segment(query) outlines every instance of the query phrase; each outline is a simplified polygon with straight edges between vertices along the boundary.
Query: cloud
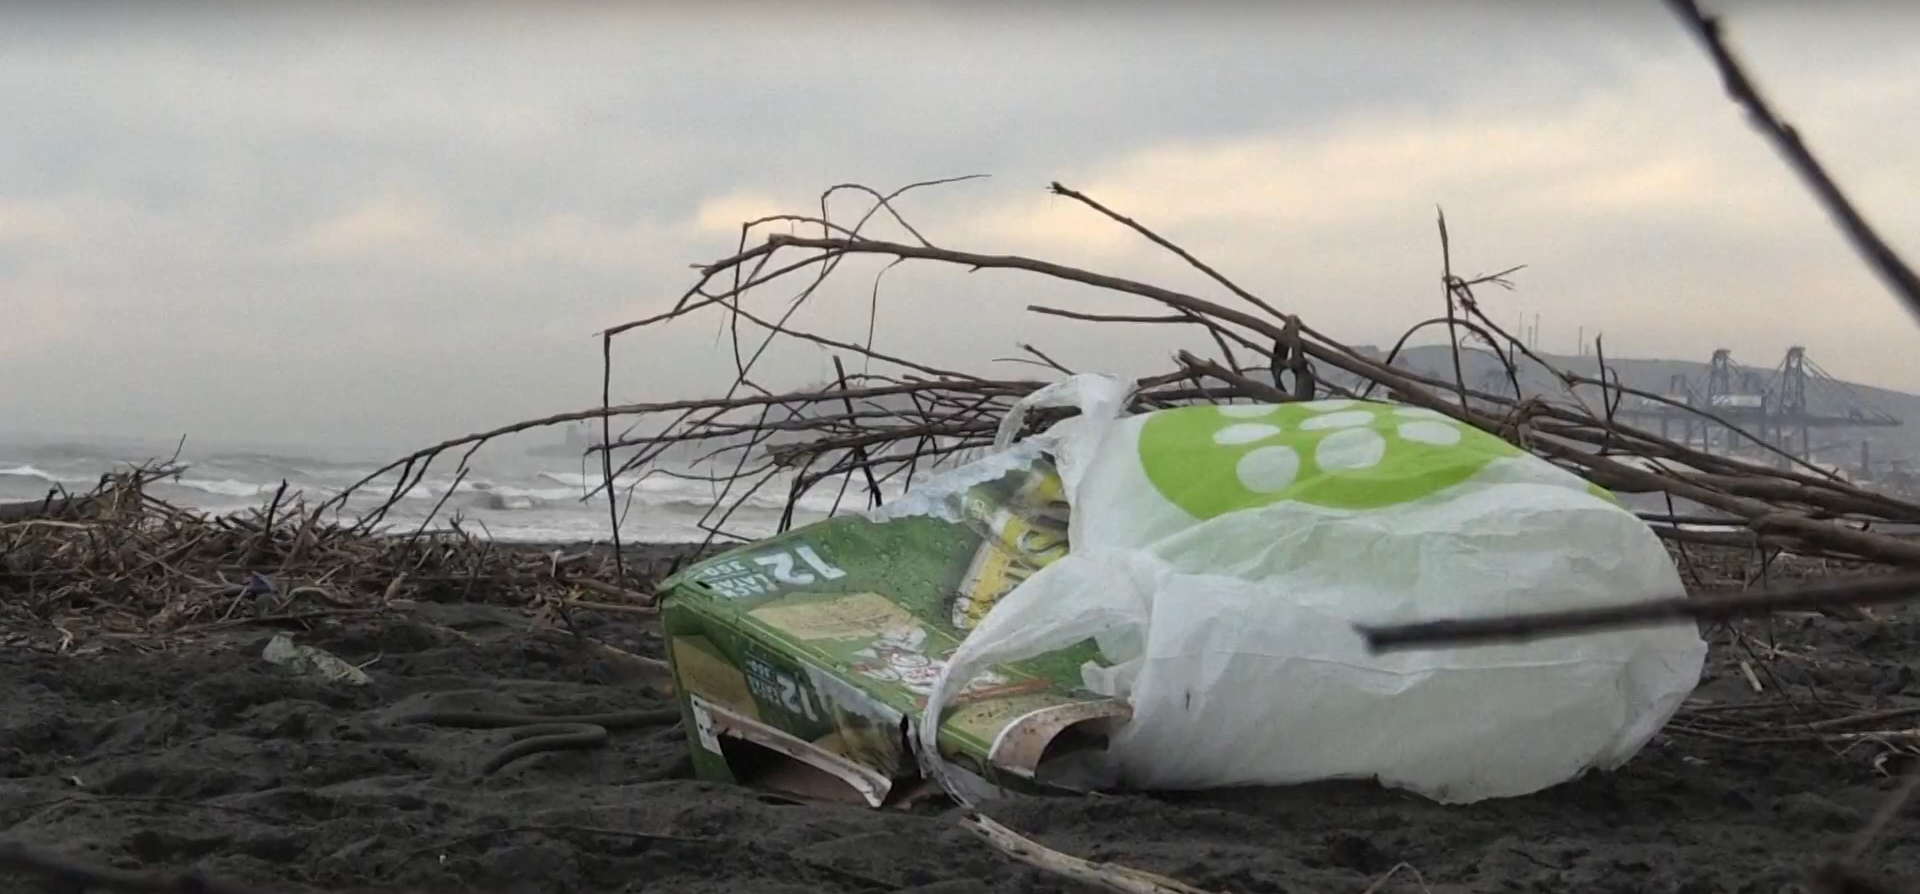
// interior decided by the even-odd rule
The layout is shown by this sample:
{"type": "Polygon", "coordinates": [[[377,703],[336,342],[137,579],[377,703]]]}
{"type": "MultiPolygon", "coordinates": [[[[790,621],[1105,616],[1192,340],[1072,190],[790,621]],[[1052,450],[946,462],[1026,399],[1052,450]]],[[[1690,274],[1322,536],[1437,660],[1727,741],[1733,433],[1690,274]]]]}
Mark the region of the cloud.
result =
{"type": "Polygon", "coordinates": [[[419,253],[423,248],[434,247],[442,254],[454,248],[437,211],[420,202],[391,197],[378,197],[345,214],[319,221],[295,247],[295,256],[301,259],[323,261],[351,261],[379,255],[419,253]]]}
{"type": "MultiPolygon", "coordinates": [[[[1607,331],[1616,352],[1692,356],[1729,343],[1746,356],[1771,356],[1802,340],[1826,345],[1827,366],[1864,378],[1920,386],[1903,364],[1915,337],[1904,316],[1846,252],[1799,182],[1743,124],[1692,57],[1677,55],[1644,63],[1625,81],[1542,107],[1443,113],[1407,107],[1360,111],[1321,131],[1163,141],[1061,173],[1070,185],[1155,229],[1328,332],[1363,340],[1382,339],[1386,320],[1412,321],[1438,302],[1439,261],[1433,207],[1443,204],[1451,218],[1456,272],[1528,263],[1518,295],[1494,294],[1487,305],[1529,317],[1543,314],[1554,349],[1572,352],[1577,332],[1607,331]]],[[[1019,195],[959,215],[957,232],[1109,266],[1178,277],[1178,264],[1123,228],[1070,201],[1019,195]]],[[[1915,131],[1898,126],[1889,109],[1920,105],[1920,92],[1876,86],[1831,92],[1829,103],[1805,117],[1809,131],[1860,139],[1837,157],[1868,187],[1901,176],[1915,131]]],[[[1920,236],[1920,217],[1868,189],[1888,230],[1920,236]]],[[[1821,74],[1835,84],[1885,83],[1912,66],[1905,63],[1821,74]]]]}
{"type": "Polygon", "coordinates": [[[42,247],[52,244],[70,243],[75,234],[74,217],[49,206],[33,203],[15,203],[0,207],[0,247],[15,248],[42,247]]]}
{"type": "Polygon", "coordinates": [[[693,217],[693,224],[700,231],[711,233],[738,233],[742,224],[781,214],[804,213],[795,205],[782,203],[764,194],[734,192],[706,200],[700,203],[693,217]]]}
{"type": "MultiPolygon", "coordinates": [[[[0,15],[0,103],[31,126],[0,142],[0,302],[11,303],[0,380],[49,384],[0,392],[6,425],[169,433],[264,428],[318,441],[409,444],[598,399],[597,327],[658,311],[694,281],[688,266],[732,253],[740,221],[776,212],[817,214],[820,189],[853,180],[880,187],[983,170],[994,178],[915,192],[900,207],[929,238],[949,247],[1040,255],[1219,296],[1222,291],[1132,233],[1042,188],[1056,178],[1153,227],[1324,330],[1356,342],[1382,342],[1438,304],[1433,205],[1446,206],[1462,270],[1530,263],[1518,293],[1487,296],[1502,318],[1540,312],[1550,348],[1571,349],[1575,332],[1605,329],[1611,352],[1700,356],[1722,342],[1758,356],[1804,340],[1832,371],[1920,388],[1905,358],[1913,331],[1720,92],[1711,68],[1655,6],[1465,4],[1419,12],[1384,1],[1332,7],[1225,5],[1202,15],[1139,7],[1087,15],[1072,6],[928,3],[843,4],[831,10],[728,3],[704,10],[575,3],[565,17],[502,3],[458,17],[353,5],[240,13],[219,3],[106,17],[32,4],[0,15]]],[[[1761,3],[1732,12],[1734,35],[1778,100],[1897,243],[1920,244],[1920,221],[1908,209],[1920,70],[1903,48],[1920,22],[1897,9],[1807,14],[1761,3]]],[[[941,365],[1025,372],[986,362],[1030,340],[1076,366],[1147,370],[1199,337],[1159,328],[1108,330],[1023,315],[1027,303],[1138,311],[1143,303],[1011,274],[903,265],[879,279],[881,344],[941,365]]],[[[716,313],[627,341],[616,388],[627,396],[685,394],[717,386],[733,363],[716,313]]],[[[880,262],[848,262],[795,323],[843,339],[862,340],[880,262]]],[[[765,382],[813,379],[831,366],[820,350],[772,352],[765,382]]],[[[862,201],[837,196],[835,218],[858,215],[862,201]]],[[[776,314],[801,279],[758,305],[776,314]]],[[[881,218],[874,236],[912,238],[881,218]]]]}
{"type": "Polygon", "coordinates": [[[0,276],[0,290],[9,296],[10,309],[6,326],[0,326],[0,354],[19,359],[54,359],[62,352],[62,346],[83,337],[79,316],[66,309],[77,301],[71,292],[56,282],[49,282],[30,276],[0,276]]]}

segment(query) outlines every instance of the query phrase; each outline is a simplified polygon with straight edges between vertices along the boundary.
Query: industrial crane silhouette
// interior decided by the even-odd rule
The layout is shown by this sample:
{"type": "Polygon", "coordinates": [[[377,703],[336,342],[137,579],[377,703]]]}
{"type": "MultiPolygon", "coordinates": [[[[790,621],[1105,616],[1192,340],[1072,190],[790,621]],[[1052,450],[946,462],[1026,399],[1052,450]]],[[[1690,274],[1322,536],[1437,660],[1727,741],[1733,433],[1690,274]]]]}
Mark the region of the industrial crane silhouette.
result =
{"type": "MultiPolygon", "coordinates": [[[[1715,349],[1704,376],[1691,381],[1684,375],[1672,375],[1664,398],[1709,413],[1800,459],[1811,460],[1816,449],[1809,439],[1812,431],[1837,428],[1902,426],[1903,422],[1875,406],[1855,388],[1836,379],[1807,356],[1804,346],[1792,346],[1773,370],[1764,373],[1738,365],[1727,348],[1715,349]]],[[[1657,420],[1661,434],[1711,453],[1746,452],[1752,442],[1688,410],[1642,398],[1623,403],[1620,415],[1657,420]]],[[[1862,441],[1861,467],[1867,467],[1866,443],[1862,441]]]]}

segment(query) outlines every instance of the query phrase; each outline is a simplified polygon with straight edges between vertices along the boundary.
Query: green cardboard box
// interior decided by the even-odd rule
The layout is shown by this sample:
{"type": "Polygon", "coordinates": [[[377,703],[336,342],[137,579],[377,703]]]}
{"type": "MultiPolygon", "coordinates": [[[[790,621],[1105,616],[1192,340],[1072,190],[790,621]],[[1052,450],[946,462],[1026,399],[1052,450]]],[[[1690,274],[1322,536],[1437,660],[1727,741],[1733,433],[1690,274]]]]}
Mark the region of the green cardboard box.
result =
{"type": "MultiPolygon", "coordinates": [[[[1006,463],[930,485],[878,520],[863,516],[836,517],[701,561],[663,583],[662,619],[673,676],[698,777],[740,783],[770,773],[789,782],[804,774],[878,808],[921,776],[913,729],[943,662],[996,600],[1067,549],[1066,504],[1052,463],[1036,451],[995,478],[1006,463]]],[[[1098,747],[1105,733],[1129,715],[1127,704],[1083,689],[1082,666],[1099,660],[1098,648],[1089,643],[997,668],[977,679],[947,707],[937,741],[948,772],[988,786],[1032,793],[1052,787],[1045,769],[1059,756],[1098,747]]]]}

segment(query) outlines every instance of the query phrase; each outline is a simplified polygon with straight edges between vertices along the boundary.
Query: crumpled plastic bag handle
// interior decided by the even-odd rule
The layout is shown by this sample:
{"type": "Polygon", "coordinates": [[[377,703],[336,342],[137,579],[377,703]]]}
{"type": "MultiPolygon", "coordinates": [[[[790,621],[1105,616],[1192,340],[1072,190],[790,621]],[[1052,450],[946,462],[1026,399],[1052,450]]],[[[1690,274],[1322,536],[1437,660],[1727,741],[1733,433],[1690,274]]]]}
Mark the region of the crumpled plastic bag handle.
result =
{"type": "MultiPolygon", "coordinates": [[[[1048,569],[1043,569],[1000,599],[953,652],[954,661],[942,669],[923,709],[919,759],[923,771],[963,804],[970,800],[944,770],[937,746],[939,723],[947,700],[989,664],[1029,657],[1072,644],[1113,624],[1105,615],[1095,612],[1104,624],[1077,617],[1073,628],[1063,623],[1037,623],[1040,618],[1011,617],[999,606],[1026,602],[1015,596],[1035,581],[1048,580],[1048,569]],[[984,630],[991,645],[985,656],[967,646],[984,630]],[[1031,639],[1000,629],[1010,622],[1039,638],[1031,639]]],[[[1010,450],[1031,409],[1050,407],[1078,407],[1082,417],[1062,423],[1035,439],[1047,439],[1071,510],[1086,460],[1092,457],[1115,422],[1125,415],[1138,380],[1103,374],[1077,374],[1041,388],[1017,400],[1000,423],[994,443],[995,452],[1010,450]]]]}
{"type": "Polygon", "coordinates": [[[1108,421],[1122,416],[1138,384],[1135,380],[1101,374],[1076,374],[1066,379],[1043,387],[1017,400],[1000,422],[994,444],[994,451],[1003,451],[1011,446],[1031,409],[1070,406],[1079,408],[1083,416],[1093,420],[1108,421]]]}
{"type": "Polygon", "coordinates": [[[1085,467],[1111,429],[1126,413],[1138,384],[1136,380],[1104,374],[1076,374],[1064,380],[1048,385],[1017,400],[1001,421],[995,440],[995,451],[1011,448],[1031,409],[1050,407],[1078,407],[1080,417],[1069,419],[1028,440],[1044,442],[1043,447],[1052,455],[1069,506],[1075,506],[1079,481],[1084,475],[1085,467]]]}

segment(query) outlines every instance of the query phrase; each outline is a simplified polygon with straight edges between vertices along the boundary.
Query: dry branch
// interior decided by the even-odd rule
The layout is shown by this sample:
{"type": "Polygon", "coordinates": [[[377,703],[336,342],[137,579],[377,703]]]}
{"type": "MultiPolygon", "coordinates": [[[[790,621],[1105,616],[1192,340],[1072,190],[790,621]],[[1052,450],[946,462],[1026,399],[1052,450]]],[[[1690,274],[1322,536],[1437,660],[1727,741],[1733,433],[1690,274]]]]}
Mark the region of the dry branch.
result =
{"type": "Polygon", "coordinates": [[[1772,109],[1724,39],[1719,18],[1704,13],[1694,0],[1668,0],[1670,6],[1706,48],[1721,78],[1728,96],[1746,112],[1750,121],[1789,164],[1813,192],[1843,234],[1867,264],[1916,319],[1920,321],[1920,278],[1892,247],[1867,222],[1802,139],[1797,129],[1772,109]]]}
{"type": "Polygon", "coordinates": [[[1371,649],[1380,651],[1518,642],[1609,629],[1686,621],[1718,621],[1773,612],[1818,609],[1840,604],[1863,605],[1920,600],[1920,574],[1908,573],[1849,581],[1821,582],[1705,598],[1679,594],[1652,601],[1583,609],[1470,619],[1442,620],[1393,625],[1364,625],[1359,628],[1371,649]]]}
{"type": "MultiPolygon", "coordinates": [[[[1727,516],[1726,525],[1749,528],[1762,541],[1799,554],[1860,558],[1920,568],[1920,544],[1873,530],[1875,523],[1920,521],[1920,503],[1861,488],[1773,451],[1779,467],[1766,467],[1710,454],[1620,422],[1614,411],[1627,390],[1605,369],[1597,380],[1556,368],[1490,319],[1474,290],[1488,284],[1510,289],[1515,268],[1477,277],[1455,274],[1443,216],[1441,276],[1448,312],[1414,327],[1442,326],[1454,334],[1456,365],[1462,338],[1483,343],[1500,359],[1515,394],[1494,395],[1468,386],[1457,369],[1448,380],[1410,370],[1342,344],[1241,286],[1175,242],[1092,197],[1055,182],[1052,192],[1070,198],[1177,256],[1234,297],[1234,306],[1177,290],[1033,257],[988,254],[941,247],[907,221],[891,194],[843,185],[829,191],[863,191],[877,202],[851,227],[828,220],[824,196],[820,216],[784,215],[746,224],[737,253],[698,267],[698,280],[672,312],[608,329],[606,338],[668,324],[699,312],[724,313],[735,342],[736,380],[723,396],[707,399],[611,405],[536,420],[456,439],[407,455],[324,507],[339,510],[352,491],[397,471],[402,482],[371,516],[377,520],[444,452],[473,449],[500,435],[568,421],[622,417],[663,422],[648,433],[609,438],[602,450],[603,490],[645,474],[686,472],[663,465],[671,450],[700,444],[722,493],[702,523],[715,538],[741,539],[725,528],[741,506],[772,486],[788,497],[787,520],[810,489],[838,478],[842,495],[859,481],[871,501],[882,498],[879,481],[912,481],[923,465],[965,460],[983,445],[1013,401],[1045,384],[948,370],[879,349],[868,339],[862,344],[801,330],[788,322],[848,257],[871,256],[892,266],[908,261],[1021,272],[1146,301],[1163,312],[1081,312],[1031,305],[1035,313],[1104,325],[1173,323],[1201,327],[1220,351],[1210,358],[1182,351],[1172,372],[1142,382],[1134,406],[1143,409],[1250,399],[1270,401],[1331,396],[1379,397],[1431,409],[1509,440],[1606,488],[1685,499],[1727,516]],[[771,343],[782,338],[888,371],[845,375],[831,386],[776,394],[755,384],[750,372],[771,343]],[[1564,387],[1559,394],[1522,394],[1516,363],[1523,357],[1550,372],[1564,387]],[[756,314],[748,305],[797,274],[802,285],[778,316],[756,314]],[[757,226],[773,220],[818,224],[818,236],[775,232],[751,247],[745,237],[757,226]],[[882,213],[910,234],[911,242],[865,236],[863,227],[882,213]],[[1251,351],[1263,365],[1257,373],[1235,362],[1235,350],[1251,351]],[[756,326],[763,337],[753,346],[740,344],[743,332],[756,326]],[[1597,407],[1580,395],[1582,387],[1601,389],[1597,407]],[[604,453],[632,451],[617,467],[604,453]]],[[[1035,364],[1057,375],[1067,369],[1040,348],[1023,346],[1035,364]]],[[[1719,541],[1729,534],[1668,528],[1666,535],[1719,541]]],[[[1030,431],[1069,415],[1054,411],[1033,415],[1030,431]]]]}
{"type": "Polygon", "coordinates": [[[1115,864],[1089,861],[1048,848],[984,816],[975,814],[962,821],[962,827],[1003,853],[1022,863],[1077,883],[1106,889],[1121,894],[1213,894],[1168,877],[1115,864]]]}

